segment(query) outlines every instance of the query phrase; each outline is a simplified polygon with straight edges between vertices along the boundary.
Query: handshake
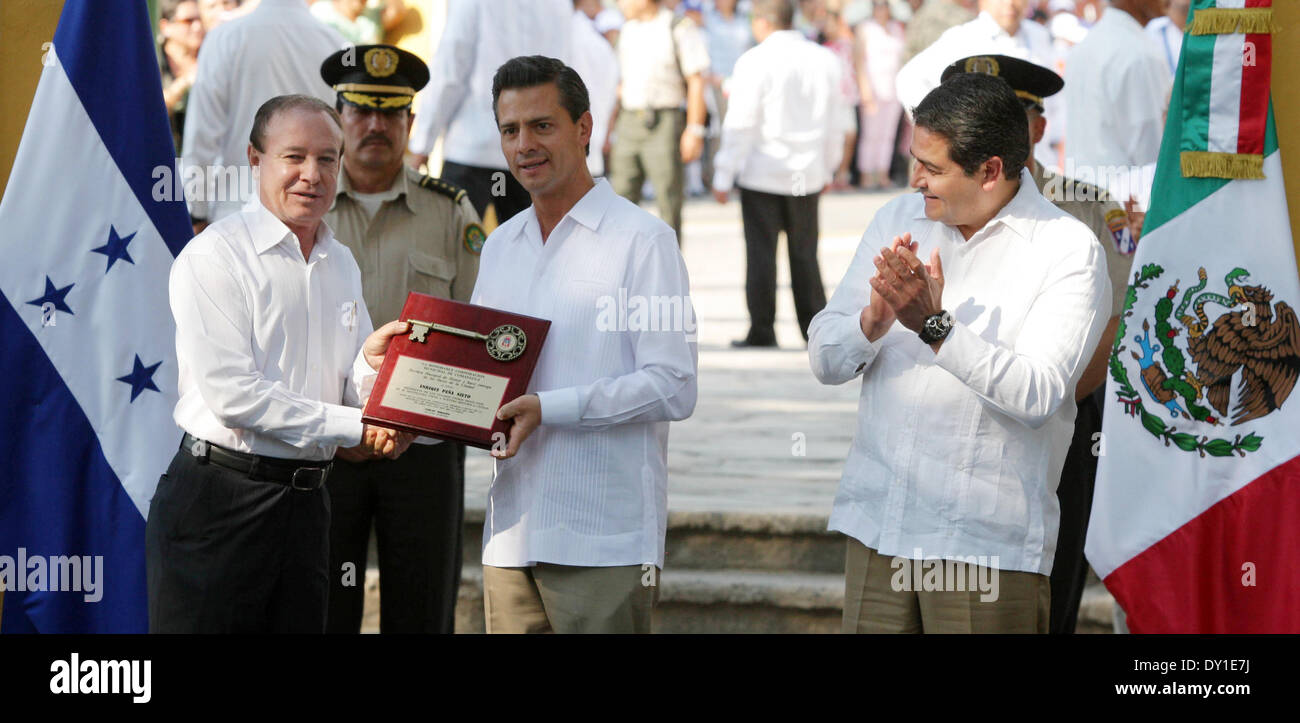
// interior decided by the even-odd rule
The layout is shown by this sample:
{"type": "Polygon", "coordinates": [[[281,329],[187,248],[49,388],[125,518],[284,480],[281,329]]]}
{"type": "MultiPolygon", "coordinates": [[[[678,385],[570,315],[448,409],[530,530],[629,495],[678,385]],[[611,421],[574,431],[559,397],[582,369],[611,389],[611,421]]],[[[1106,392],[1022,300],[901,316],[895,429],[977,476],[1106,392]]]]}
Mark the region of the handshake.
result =
{"type": "MultiPolygon", "coordinates": [[[[355,463],[381,459],[397,459],[410,445],[417,435],[368,424],[363,426],[362,443],[352,447],[337,449],[336,458],[355,463]]],[[[392,338],[409,331],[409,323],[398,321],[388,323],[371,333],[364,343],[362,351],[369,366],[376,371],[379,370],[392,338]]]]}
{"type": "Polygon", "coordinates": [[[417,435],[372,425],[364,425],[362,443],[353,447],[339,448],[336,453],[337,458],[354,463],[382,459],[397,459],[412,443],[417,435]]]}

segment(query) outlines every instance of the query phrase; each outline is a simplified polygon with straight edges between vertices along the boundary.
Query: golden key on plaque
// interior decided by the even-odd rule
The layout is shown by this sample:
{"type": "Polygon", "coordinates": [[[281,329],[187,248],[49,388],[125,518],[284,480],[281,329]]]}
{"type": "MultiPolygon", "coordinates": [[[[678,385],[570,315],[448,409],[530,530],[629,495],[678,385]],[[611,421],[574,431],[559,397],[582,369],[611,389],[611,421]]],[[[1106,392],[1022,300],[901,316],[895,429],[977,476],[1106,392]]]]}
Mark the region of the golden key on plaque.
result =
{"type": "Polygon", "coordinates": [[[409,340],[419,343],[425,343],[430,330],[477,340],[485,340],[488,355],[499,361],[511,361],[522,355],[526,345],[526,335],[522,329],[517,326],[508,324],[499,326],[486,334],[433,322],[409,319],[408,323],[412,326],[409,340]]]}

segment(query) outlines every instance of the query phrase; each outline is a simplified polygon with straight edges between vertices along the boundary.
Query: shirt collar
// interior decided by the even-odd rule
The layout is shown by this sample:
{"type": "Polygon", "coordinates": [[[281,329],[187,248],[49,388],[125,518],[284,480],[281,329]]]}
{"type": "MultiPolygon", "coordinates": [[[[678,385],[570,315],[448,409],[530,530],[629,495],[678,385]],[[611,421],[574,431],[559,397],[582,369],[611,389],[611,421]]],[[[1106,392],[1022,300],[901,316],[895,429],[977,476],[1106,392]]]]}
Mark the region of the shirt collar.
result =
{"type": "Polygon", "coordinates": [[[797,30],[790,29],[788,30],[780,30],[772,32],[763,42],[763,44],[770,42],[780,43],[785,42],[799,41],[806,40],[805,36],[797,30]]]}
{"type": "MultiPolygon", "coordinates": [[[[1032,197],[1041,195],[1035,179],[1027,167],[1022,167],[1020,175],[1020,188],[1010,201],[1006,204],[980,229],[975,233],[977,234],[997,223],[1001,223],[1022,237],[1028,239],[1034,222],[1031,207],[1034,201],[1032,197]]],[[[927,219],[924,208],[923,202],[914,219],[927,219]]]]}
{"type": "MultiPolygon", "coordinates": [[[[285,224],[261,204],[259,197],[255,196],[241,210],[256,252],[260,255],[287,241],[291,241],[295,251],[299,249],[297,238],[285,224]]],[[[326,258],[334,239],[332,230],[323,219],[318,229],[313,247],[312,256],[316,258],[326,258]]]]}
{"type": "Polygon", "coordinates": [[[1032,206],[1036,197],[1042,196],[1034,179],[1028,168],[1022,168],[1020,174],[1020,188],[1010,201],[1000,209],[984,228],[988,228],[996,223],[1001,223],[1025,239],[1029,238],[1034,222],[1032,206]]]}
{"type": "MultiPolygon", "coordinates": [[[[565,215],[556,226],[556,230],[562,226],[567,218],[593,232],[597,230],[610,203],[616,196],[608,182],[604,178],[595,179],[595,184],[565,215]]],[[[526,215],[520,229],[521,235],[540,239],[540,226],[534,205],[525,210],[526,215]]],[[[554,229],[550,238],[555,238],[554,229]]]]}
{"type": "MultiPolygon", "coordinates": [[[[394,179],[386,193],[392,194],[384,200],[401,198],[409,211],[415,213],[409,190],[409,182],[408,173],[417,173],[404,163],[401,170],[394,179]]],[[[331,211],[337,205],[338,197],[346,194],[355,202],[359,193],[352,187],[346,168],[339,176],[335,199],[331,206],[331,211]]]]}

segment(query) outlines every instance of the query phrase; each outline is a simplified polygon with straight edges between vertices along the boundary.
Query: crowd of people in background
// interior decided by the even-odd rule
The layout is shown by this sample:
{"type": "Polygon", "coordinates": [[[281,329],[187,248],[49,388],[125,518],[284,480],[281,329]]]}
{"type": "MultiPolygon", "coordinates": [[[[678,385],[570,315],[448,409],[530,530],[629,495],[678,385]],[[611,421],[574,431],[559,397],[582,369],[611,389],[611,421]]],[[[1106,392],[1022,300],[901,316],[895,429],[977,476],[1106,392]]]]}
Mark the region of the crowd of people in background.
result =
{"type": "MultiPolygon", "coordinates": [[[[900,69],[947,30],[976,19],[984,3],[1007,6],[1050,38],[1049,52],[1035,59],[1063,76],[1072,50],[1099,20],[1107,0],[799,0],[796,30],[834,52],[843,65],[841,91],[853,122],[839,168],[827,190],[886,190],[906,186],[911,123],[895,84],[900,69]]],[[[676,33],[693,25],[707,54],[708,68],[701,72],[705,116],[702,154],[684,164],[684,196],[698,197],[708,193],[727,106],[731,75],[737,58],[755,44],[749,18],[750,0],[575,0],[571,28],[537,29],[548,34],[571,35],[572,57],[590,57],[584,77],[592,91],[596,139],[588,161],[594,175],[605,176],[613,144],[619,79],[644,73],[632,66],[652,62],[647,53],[617,55],[620,30],[644,3],[671,11],[676,33]]],[[[255,10],[258,0],[159,0],[158,45],[165,100],[180,156],[189,92],[195,81],[200,47],[214,27],[255,10]]],[[[445,12],[448,4],[480,0],[302,0],[315,18],[352,44],[391,42],[412,14],[445,12]]],[[[1175,71],[1190,0],[1153,0],[1164,5],[1165,14],[1144,27],[1151,45],[1164,61],[1170,76],[1175,71]]],[[[1060,119],[1035,155],[1049,167],[1061,169],[1066,124],[1063,110],[1049,107],[1048,116],[1060,119]]],[[[639,196],[651,200],[662,193],[649,178],[642,178],[639,196]]],[[[434,48],[411,50],[431,62],[434,48]]],[[[424,19],[425,26],[439,27],[438,20],[424,19]]]]}
{"type": "MultiPolygon", "coordinates": [[[[880,273],[867,288],[869,254],[860,253],[828,305],[817,257],[819,196],[824,192],[919,190],[893,199],[877,214],[862,243],[885,244],[897,228],[926,217],[929,234],[980,234],[985,259],[1012,249],[1005,224],[988,224],[1004,208],[1062,229],[1051,250],[1089,273],[1069,294],[1076,319],[1037,330],[1059,351],[1085,339],[1083,353],[1051,361],[1062,379],[1078,379],[1076,418],[1060,407],[1050,435],[980,421],[1029,450],[1053,444],[1061,461],[1072,424],[1075,450],[1087,450],[1100,424],[1099,390],[1119,316],[1105,292],[1121,294],[1139,240],[1189,0],[294,0],[158,0],[158,45],[162,85],[179,156],[192,168],[248,170],[265,156],[254,119],[270,98],[286,98],[343,132],[343,180],[328,189],[330,218],[319,193],[304,194],[346,243],[396,237],[388,209],[410,188],[424,188],[431,210],[408,225],[413,244],[441,228],[449,258],[406,248],[386,265],[447,293],[474,284],[449,257],[498,266],[474,287],[474,302],[501,306],[533,286],[519,264],[506,264],[493,248],[537,250],[571,208],[582,225],[615,208],[628,237],[651,239],[636,258],[659,261],[628,268],[686,297],[681,209],[686,198],[710,193],[719,204],[738,198],[744,234],[749,331],[733,348],[776,348],[777,247],[784,233],[798,324],[819,380],[834,385],[864,373],[886,333],[938,349],[955,326],[938,293],[945,283],[937,246],[928,266],[917,255],[927,235],[901,234],[874,261],[880,273]],[[1001,145],[971,165],[977,138],[1001,145]],[[428,31],[410,52],[400,46],[415,25],[428,31]],[[1077,176],[1075,169],[1119,169],[1118,175],[1077,176]],[[653,199],[660,221],[633,205],[653,199]]],[[[1072,631],[1085,573],[1082,545],[1091,495],[1092,468],[1071,463],[1059,487],[1044,486],[1005,542],[1011,571],[1029,574],[1021,593],[1039,616],[1017,617],[1012,605],[990,630],[1047,632],[1047,573],[1052,573],[1051,631],[1072,631]],[[1060,500],[1060,544],[1042,531],[1059,529],[1044,498],[1054,489],[1060,500]]],[[[1002,348],[966,331],[947,346],[948,370],[970,389],[951,387],[953,403],[971,410],[978,374],[1016,338],[1002,335],[1002,348]]],[[[651,414],[656,425],[685,417],[694,405],[694,350],[683,343],[673,348],[676,379],[691,380],[651,414]]],[[[1025,361],[1020,376],[1006,375],[1002,396],[979,394],[1034,431],[1043,422],[1022,405],[1034,371],[1025,361]]],[[[459,568],[439,566],[442,607],[422,604],[414,626],[450,631],[459,568]]],[[[221,197],[209,176],[204,197],[189,200],[195,233],[239,211],[243,198],[221,197]]],[[[996,470],[990,479],[1019,495],[1022,479],[1056,475],[1039,453],[1025,453],[1018,473],[996,470]]],[[[487,540],[484,565],[574,557],[568,553],[539,557],[487,540]]],[[[442,506],[445,540],[428,548],[454,551],[461,510],[458,499],[442,506]]],[[[373,326],[396,313],[404,285],[371,280],[366,294],[396,294],[373,326]]],[[[907,370],[878,363],[867,383],[889,389],[907,370]]],[[[868,539],[875,521],[832,517],[832,527],[868,539]]],[[[636,624],[619,630],[648,630],[651,601],[636,598],[636,624]]],[[[1016,290],[972,274],[990,300],[1016,290]]],[[[626,556],[604,550],[580,564],[622,565],[626,556]]],[[[447,477],[463,479],[463,457],[446,451],[447,477]]],[[[541,420],[540,400],[502,414],[541,420]]],[[[877,551],[863,547],[850,557],[850,578],[877,551]]],[[[485,579],[485,600],[515,584],[485,579]]],[[[359,626],[360,602],[355,598],[343,628],[359,626]]],[[[952,450],[936,448],[903,458],[941,459],[952,450]]],[[[864,395],[862,431],[877,420],[864,395]]],[[[863,629],[851,603],[844,629],[863,629]]],[[[845,480],[850,489],[859,464],[851,457],[845,480]]],[[[954,266],[947,283],[962,283],[963,267],[954,266]]],[[[955,452],[950,470],[970,469],[955,452]]],[[[864,482],[863,499],[880,494],[864,482]]],[[[655,565],[662,566],[663,526],[655,565]]]]}

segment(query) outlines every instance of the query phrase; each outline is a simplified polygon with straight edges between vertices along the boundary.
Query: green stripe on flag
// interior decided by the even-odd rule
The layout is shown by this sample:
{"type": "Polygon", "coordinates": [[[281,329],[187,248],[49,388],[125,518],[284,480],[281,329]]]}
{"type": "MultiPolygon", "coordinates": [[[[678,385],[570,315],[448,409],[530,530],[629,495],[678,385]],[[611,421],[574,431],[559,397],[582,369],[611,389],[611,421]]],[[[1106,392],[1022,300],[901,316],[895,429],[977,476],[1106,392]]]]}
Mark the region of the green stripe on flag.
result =
{"type": "MultiPolygon", "coordinates": [[[[1208,146],[1208,116],[1211,73],[1215,35],[1194,36],[1186,34],[1174,83],[1153,186],[1150,207],[1144,223],[1143,236],[1148,234],[1229,183],[1232,179],[1183,177],[1181,170],[1181,152],[1185,150],[1205,150],[1208,146]]],[[[1278,144],[1272,104],[1270,98],[1263,156],[1267,157],[1277,150],[1278,144]]],[[[1213,0],[1196,0],[1194,9],[1213,6],[1213,0]]]]}

